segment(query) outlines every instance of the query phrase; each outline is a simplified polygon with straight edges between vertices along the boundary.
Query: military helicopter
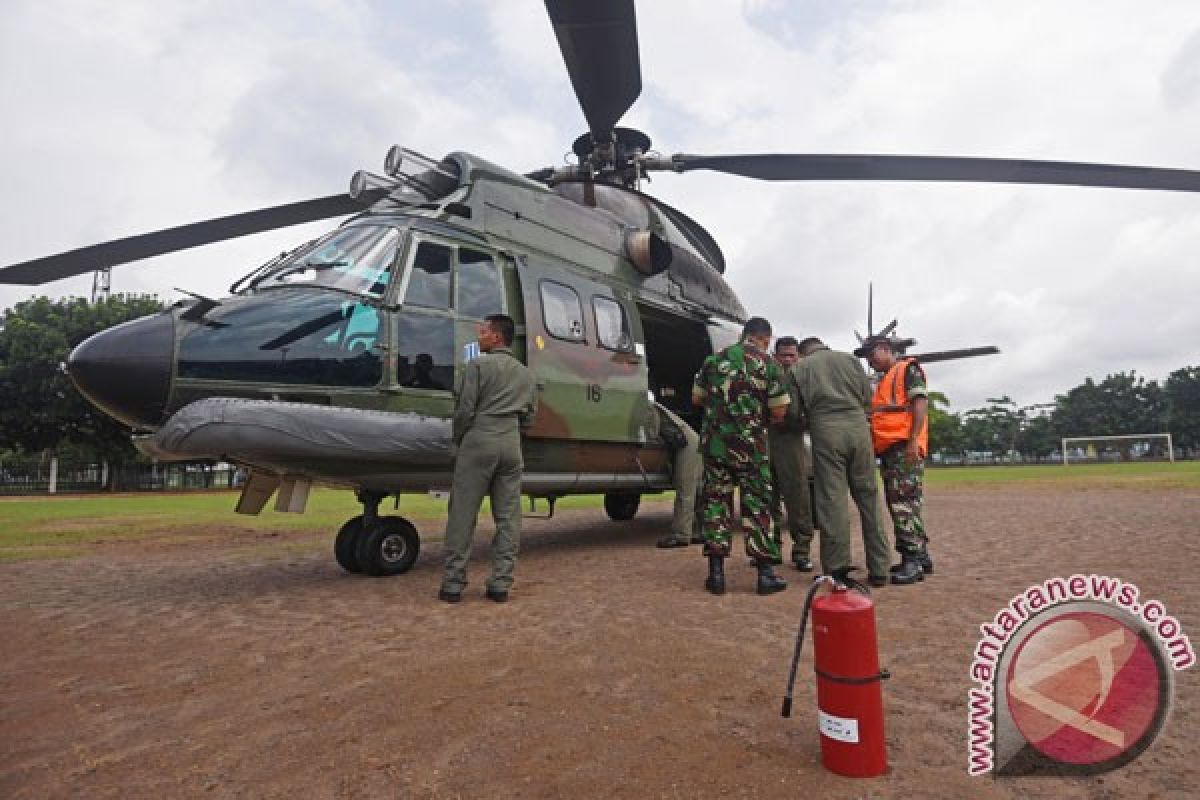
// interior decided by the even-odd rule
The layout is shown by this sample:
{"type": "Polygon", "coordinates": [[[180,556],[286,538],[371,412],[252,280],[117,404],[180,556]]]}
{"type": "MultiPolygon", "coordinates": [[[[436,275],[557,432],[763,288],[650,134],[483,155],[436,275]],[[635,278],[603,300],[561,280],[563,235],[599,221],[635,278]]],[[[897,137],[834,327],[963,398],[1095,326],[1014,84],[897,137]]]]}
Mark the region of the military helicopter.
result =
{"type": "MultiPolygon", "coordinates": [[[[873,283],[868,283],[866,336],[861,335],[856,329],[854,333],[859,345],[853,354],[865,359],[874,343],[880,340],[886,340],[896,352],[924,363],[931,363],[987,355],[1000,354],[1000,349],[992,345],[922,353],[908,353],[908,348],[916,345],[917,339],[899,337],[894,334],[899,323],[898,319],[894,319],[878,332],[873,334],[873,283]]],[[[873,372],[868,366],[867,372],[873,372]]]]}
{"type": "Polygon", "coordinates": [[[456,375],[478,351],[474,324],[488,313],[505,312],[519,323],[515,350],[537,374],[541,409],[525,440],[524,493],[549,500],[573,493],[603,493],[608,516],[622,521],[636,515],[641,495],[670,488],[670,450],[654,433],[650,397],[695,422],[688,400],[692,376],[707,354],[735,340],[747,313],[724,278],[725,258],[712,236],[686,214],[640,190],[652,171],[709,170],[768,181],[823,180],[978,181],[1200,191],[1200,172],[1068,162],[882,155],[747,154],[658,156],[645,133],[617,125],[642,91],[633,0],[546,0],[547,11],[588,130],[572,143],[577,163],[520,173],[460,151],[435,159],[397,145],[387,153],[382,174],[355,172],[348,192],[212,219],[99,244],[0,268],[2,283],[37,284],[249,234],[350,215],[339,227],[258,267],[232,286],[228,298],[189,296],[162,313],[116,326],[78,345],[67,365],[75,384],[98,408],[134,429],[140,449],[161,460],[223,459],[251,470],[236,511],[256,515],[274,494],[277,511],[302,512],[313,483],[355,490],[364,512],[346,522],[335,536],[334,555],[345,570],[373,575],[403,574],[416,560],[421,539],[410,521],[378,511],[385,497],[447,488],[451,472],[449,424],[456,375]]]}

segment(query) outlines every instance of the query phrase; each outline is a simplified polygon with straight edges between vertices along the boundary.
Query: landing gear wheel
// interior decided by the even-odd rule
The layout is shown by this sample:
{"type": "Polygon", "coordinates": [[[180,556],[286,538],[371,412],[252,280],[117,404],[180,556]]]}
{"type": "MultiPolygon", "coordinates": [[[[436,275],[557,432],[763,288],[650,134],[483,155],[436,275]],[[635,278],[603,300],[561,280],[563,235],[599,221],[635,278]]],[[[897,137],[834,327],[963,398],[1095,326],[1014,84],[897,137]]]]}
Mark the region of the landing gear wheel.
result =
{"type": "Polygon", "coordinates": [[[610,519],[616,521],[627,521],[633,519],[639,507],[641,495],[637,493],[619,492],[611,492],[604,495],[604,508],[610,519]]]}
{"type": "Polygon", "coordinates": [[[337,563],[346,571],[352,573],[358,573],[362,572],[357,556],[357,547],[362,535],[363,527],[363,516],[359,515],[350,519],[341,527],[336,536],[334,546],[334,553],[337,563]]]}
{"type": "Polygon", "coordinates": [[[372,576],[388,576],[401,574],[409,570],[415,562],[419,553],[420,539],[415,527],[403,517],[381,517],[375,526],[363,532],[357,541],[356,560],[363,573],[372,576]]]}

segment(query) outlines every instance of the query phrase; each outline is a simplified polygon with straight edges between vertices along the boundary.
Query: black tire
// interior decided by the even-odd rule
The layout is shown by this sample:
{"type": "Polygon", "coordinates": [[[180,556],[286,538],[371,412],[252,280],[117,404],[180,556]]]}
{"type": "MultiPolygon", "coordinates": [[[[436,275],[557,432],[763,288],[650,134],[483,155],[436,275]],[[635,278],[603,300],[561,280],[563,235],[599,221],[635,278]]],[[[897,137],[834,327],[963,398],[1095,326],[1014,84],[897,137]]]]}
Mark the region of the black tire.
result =
{"type": "Polygon", "coordinates": [[[605,493],[604,502],[605,511],[612,521],[627,521],[633,519],[639,508],[641,495],[638,493],[618,492],[605,493]]]}
{"type": "Polygon", "coordinates": [[[357,551],[363,528],[363,517],[360,515],[348,520],[339,530],[336,536],[334,546],[334,553],[337,563],[346,571],[352,573],[360,573],[362,570],[358,562],[357,551]]]}
{"type": "Polygon", "coordinates": [[[356,553],[357,562],[364,574],[375,576],[388,576],[402,574],[411,568],[419,555],[420,539],[415,527],[403,517],[381,517],[378,523],[359,537],[356,553]]]}

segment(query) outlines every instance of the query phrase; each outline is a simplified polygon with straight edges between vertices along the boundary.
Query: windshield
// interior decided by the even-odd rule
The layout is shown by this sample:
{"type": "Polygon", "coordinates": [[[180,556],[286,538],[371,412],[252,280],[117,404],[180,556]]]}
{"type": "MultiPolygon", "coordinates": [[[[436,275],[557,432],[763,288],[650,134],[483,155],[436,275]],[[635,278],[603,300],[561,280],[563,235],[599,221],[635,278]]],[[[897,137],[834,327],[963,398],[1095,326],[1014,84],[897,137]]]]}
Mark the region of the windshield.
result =
{"type": "Polygon", "coordinates": [[[314,286],[334,288],[361,295],[382,296],[391,278],[400,236],[398,231],[388,226],[357,225],[337,230],[311,244],[300,248],[270,267],[252,283],[252,288],[263,289],[300,286],[314,286]]]}
{"type": "Polygon", "coordinates": [[[374,386],[381,380],[383,367],[380,343],[385,334],[380,314],[372,304],[330,292],[297,291],[233,300],[213,312],[207,323],[185,334],[179,347],[178,374],[180,378],[268,383],[357,387],[374,386]]]}

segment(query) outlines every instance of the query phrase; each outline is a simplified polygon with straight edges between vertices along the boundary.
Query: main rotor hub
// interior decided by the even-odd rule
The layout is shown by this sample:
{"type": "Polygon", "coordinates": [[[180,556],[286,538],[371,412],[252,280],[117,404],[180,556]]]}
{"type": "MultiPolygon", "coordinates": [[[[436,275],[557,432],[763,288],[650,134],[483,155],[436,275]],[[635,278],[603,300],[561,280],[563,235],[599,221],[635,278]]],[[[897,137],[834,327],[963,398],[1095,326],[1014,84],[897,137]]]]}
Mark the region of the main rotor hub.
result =
{"type": "Polygon", "coordinates": [[[579,160],[579,166],[598,179],[633,187],[643,175],[639,165],[640,158],[650,151],[651,139],[640,130],[618,127],[613,129],[610,139],[598,139],[589,131],[578,137],[571,148],[579,160]]]}

